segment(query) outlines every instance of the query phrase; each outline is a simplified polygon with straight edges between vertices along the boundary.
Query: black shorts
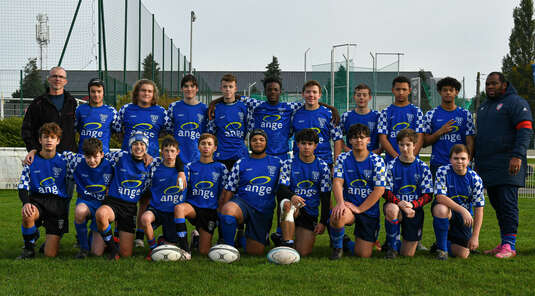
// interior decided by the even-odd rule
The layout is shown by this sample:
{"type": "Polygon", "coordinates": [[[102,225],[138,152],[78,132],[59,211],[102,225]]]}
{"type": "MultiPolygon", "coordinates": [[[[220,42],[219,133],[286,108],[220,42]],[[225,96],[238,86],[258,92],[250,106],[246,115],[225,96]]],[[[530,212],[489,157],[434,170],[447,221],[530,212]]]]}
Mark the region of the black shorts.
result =
{"type": "Polygon", "coordinates": [[[109,196],[107,196],[101,205],[106,205],[110,207],[114,213],[115,217],[115,221],[117,226],[117,230],[126,232],[131,233],[135,233],[136,228],[137,212],[137,204],[124,201],[120,199],[109,196]]]}
{"type": "Polygon", "coordinates": [[[450,220],[450,225],[448,233],[448,239],[451,243],[459,245],[465,248],[468,248],[468,242],[472,235],[472,228],[464,225],[464,222],[461,214],[455,211],[451,210],[452,216],[450,220]]]}
{"type": "Polygon", "coordinates": [[[355,214],[355,225],[354,234],[356,238],[359,238],[365,241],[372,242],[376,242],[379,234],[380,221],[379,217],[371,217],[365,214],[355,214]]]}
{"type": "Polygon", "coordinates": [[[407,218],[405,212],[400,209],[400,213],[402,214],[402,221],[400,221],[401,229],[401,235],[404,240],[409,241],[420,241],[422,238],[422,233],[424,217],[424,213],[423,208],[419,207],[421,208],[414,209],[416,215],[412,218],[407,218]]]}
{"type": "Polygon", "coordinates": [[[30,203],[38,209],[39,213],[39,217],[36,222],[36,227],[45,226],[46,234],[57,235],[61,236],[66,233],[68,220],[67,221],[68,213],[67,209],[69,208],[70,199],[63,198],[53,195],[34,195],[30,195],[30,203]]]}
{"type": "Polygon", "coordinates": [[[313,216],[309,214],[303,209],[301,209],[298,215],[295,219],[295,227],[301,227],[311,231],[314,231],[315,228],[318,222],[317,223],[318,218],[317,216],[313,216]]]}
{"type": "Polygon", "coordinates": [[[218,218],[217,211],[214,209],[204,208],[200,208],[190,204],[194,209],[196,214],[196,218],[188,218],[189,222],[197,228],[206,231],[211,234],[213,234],[215,229],[218,224],[218,218]]]}
{"type": "Polygon", "coordinates": [[[146,211],[151,211],[155,217],[155,221],[151,223],[154,230],[158,228],[161,224],[164,238],[167,242],[176,243],[177,241],[177,237],[176,226],[174,220],[174,212],[165,212],[158,210],[153,207],[149,205],[146,211]]]}

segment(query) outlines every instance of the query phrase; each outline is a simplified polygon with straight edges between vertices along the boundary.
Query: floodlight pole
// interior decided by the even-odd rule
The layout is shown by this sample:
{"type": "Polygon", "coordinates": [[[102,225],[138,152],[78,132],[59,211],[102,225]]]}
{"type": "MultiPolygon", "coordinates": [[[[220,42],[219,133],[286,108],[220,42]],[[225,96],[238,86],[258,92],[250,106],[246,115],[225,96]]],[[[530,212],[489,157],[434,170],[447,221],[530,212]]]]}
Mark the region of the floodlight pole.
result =
{"type": "MultiPolygon", "coordinates": [[[[334,54],[335,48],[347,46],[348,48],[348,57],[347,57],[349,60],[349,47],[351,46],[356,47],[357,45],[358,44],[351,43],[347,43],[345,44],[333,45],[331,51],[331,105],[334,106],[334,54]]],[[[348,80],[349,76],[349,74],[347,77],[348,80]]],[[[346,87],[348,88],[349,86],[347,85],[346,87]]]]}
{"type": "Polygon", "coordinates": [[[305,84],[307,80],[306,76],[307,72],[307,54],[310,50],[312,48],[309,48],[305,51],[304,56],[304,80],[305,84]]]}
{"type": "Polygon", "coordinates": [[[377,87],[376,82],[376,70],[375,57],[373,53],[371,52],[370,51],[370,55],[372,59],[372,70],[373,88],[373,108],[375,111],[376,107],[376,91],[377,87]]]}
{"type": "Polygon", "coordinates": [[[190,53],[189,68],[189,72],[191,75],[192,71],[192,30],[193,22],[195,22],[196,18],[196,16],[193,10],[192,9],[190,16],[190,53]]]}
{"type": "MultiPolygon", "coordinates": [[[[387,52],[377,52],[376,51],[374,60],[375,64],[375,72],[377,72],[378,56],[381,55],[396,55],[397,57],[397,76],[401,75],[400,74],[400,56],[404,55],[404,53],[398,52],[391,53],[387,52]]],[[[375,81],[375,86],[374,93],[376,93],[376,83],[375,81]]],[[[374,110],[376,106],[375,105],[375,100],[374,103],[374,110]]]]}

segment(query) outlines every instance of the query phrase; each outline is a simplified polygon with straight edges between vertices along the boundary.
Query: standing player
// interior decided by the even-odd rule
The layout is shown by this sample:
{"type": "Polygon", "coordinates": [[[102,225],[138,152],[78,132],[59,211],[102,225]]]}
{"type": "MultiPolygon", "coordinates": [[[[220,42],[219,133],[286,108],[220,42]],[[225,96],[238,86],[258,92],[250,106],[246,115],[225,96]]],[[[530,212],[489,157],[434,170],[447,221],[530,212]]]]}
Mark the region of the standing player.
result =
{"type": "Polygon", "coordinates": [[[200,136],[204,131],[206,127],[206,105],[200,102],[197,98],[198,86],[197,80],[194,75],[188,74],[183,77],[181,81],[181,88],[184,95],[183,100],[171,103],[168,109],[168,115],[170,119],[172,134],[179,144],[180,153],[180,157],[184,163],[193,162],[199,160],[198,140],[200,136]]]}
{"type": "MultiPolygon", "coordinates": [[[[325,107],[319,105],[319,100],[322,93],[320,83],[314,80],[310,80],[304,84],[302,91],[305,103],[304,107],[297,111],[292,118],[292,125],[295,134],[306,128],[311,128],[317,132],[319,137],[319,143],[315,152],[316,156],[324,160],[332,169],[333,165],[333,155],[331,147],[331,139],[334,144],[334,157],[337,158],[342,151],[343,146],[342,133],[340,128],[337,124],[333,123],[333,116],[331,110],[325,107]]],[[[298,155],[298,148],[294,141],[293,150],[294,155],[298,155]]]]}
{"type": "Polygon", "coordinates": [[[166,243],[177,244],[177,236],[175,231],[174,214],[174,207],[184,201],[185,195],[184,190],[176,185],[178,173],[175,167],[175,163],[179,153],[178,143],[173,137],[167,137],[162,141],[161,148],[162,158],[156,160],[149,173],[147,187],[150,188],[151,199],[148,207],[141,217],[141,223],[146,235],[150,250],[146,258],[147,260],[151,260],[152,250],[158,245],[154,236],[154,230],[161,225],[163,230],[163,236],[166,243]]]}
{"type": "Polygon", "coordinates": [[[75,127],[80,136],[78,151],[82,151],[82,146],[85,139],[90,138],[98,138],[102,143],[102,148],[104,153],[108,153],[112,127],[117,124],[118,117],[117,112],[113,107],[104,104],[103,100],[104,96],[104,85],[103,81],[97,78],[95,78],[90,80],[88,84],[89,98],[88,104],[82,104],[78,106],[75,112],[75,127]]]}
{"type": "MultiPolygon", "coordinates": [[[[340,125],[344,135],[347,136],[349,129],[353,124],[360,123],[367,126],[370,130],[370,142],[368,146],[368,150],[379,155],[381,151],[379,144],[378,134],[377,131],[378,121],[380,113],[378,111],[369,109],[369,103],[372,99],[370,86],[364,84],[360,84],[355,87],[353,96],[356,106],[354,110],[348,111],[342,114],[340,125]]],[[[346,142],[347,146],[345,150],[350,152],[351,146],[348,139],[346,142]]]]}
{"type": "Polygon", "coordinates": [[[471,250],[476,250],[479,245],[479,235],[483,218],[483,209],[485,202],[483,190],[483,183],[480,177],[472,169],[468,167],[470,156],[470,152],[466,146],[461,144],[457,144],[452,147],[450,154],[450,164],[440,167],[437,172],[435,187],[436,200],[432,206],[432,211],[434,218],[433,224],[438,247],[438,252],[437,259],[444,260],[448,258],[448,252],[457,257],[466,258],[469,256],[471,250]]]}
{"type": "Polygon", "coordinates": [[[461,87],[460,82],[450,77],[446,77],[438,81],[437,86],[438,91],[442,98],[441,105],[427,112],[424,118],[424,146],[432,145],[432,152],[430,162],[430,170],[434,179],[438,167],[449,164],[449,153],[452,147],[456,144],[465,144],[469,150],[469,155],[473,155],[474,141],[475,132],[471,113],[467,110],[455,105],[455,99],[459,92],[461,87]]]}
{"type": "Polygon", "coordinates": [[[385,160],[387,163],[399,156],[399,150],[396,138],[397,134],[402,130],[406,128],[410,128],[416,131],[417,135],[417,142],[414,148],[415,155],[417,156],[423,144],[423,134],[424,130],[423,121],[423,114],[420,108],[410,103],[408,98],[411,92],[410,80],[403,76],[398,76],[393,80],[392,89],[395,99],[394,103],[382,110],[379,118],[378,125],[379,142],[381,146],[386,152],[386,156],[385,160]]]}
{"type": "Polygon", "coordinates": [[[188,188],[187,194],[185,202],[176,206],[174,210],[175,216],[176,230],[178,238],[178,246],[184,250],[190,251],[187,241],[186,217],[197,228],[200,234],[199,241],[199,252],[202,254],[207,254],[211,247],[212,236],[218,221],[217,208],[222,195],[224,182],[226,181],[228,172],[225,166],[219,162],[214,162],[213,155],[217,148],[217,138],[211,134],[205,133],[200,136],[199,141],[200,160],[186,164],[186,170],[190,184],[188,188]]]}
{"type": "Polygon", "coordinates": [[[223,198],[220,203],[221,212],[220,225],[225,243],[233,246],[237,224],[247,223],[245,235],[247,239],[245,249],[247,253],[257,255],[263,254],[269,231],[271,227],[275,205],[275,194],[277,187],[281,165],[280,159],[266,154],[267,136],[263,130],[254,129],[249,137],[249,145],[252,151],[251,155],[243,158],[236,162],[227,180],[223,194],[223,198]]]}
{"type": "Polygon", "coordinates": [[[22,233],[24,241],[24,248],[22,254],[16,259],[29,259],[35,257],[34,246],[39,236],[38,227],[44,225],[46,232],[46,238],[44,250],[44,255],[48,257],[56,257],[59,250],[59,242],[65,230],[67,219],[67,208],[71,198],[67,194],[66,179],[68,175],[68,161],[65,154],[56,153],[56,148],[59,144],[62,133],[61,128],[55,123],[45,123],[39,130],[39,135],[38,139],[41,150],[35,156],[31,165],[25,165],[23,169],[18,187],[19,197],[22,202],[22,233]]]}
{"type": "Polygon", "coordinates": [[[314,151],[320,141],[316,132],[311,129],[303,129],[296,136],[296,142],[299,149],[299,154],[283,162],[281,170],[278,193],[282,214],[281,224],[283,241],[282,245],[294,247],[293,237],[295,232],[295,247],[302,257],[311,253],[314,245],[316,235],[323,234],[329,217],[331,190],[331,176],[329,168],[325,162],[314,155],[314,151]],[[321,201],[322,210],[320,222],[318,224],[318,209],[321,201]]]}
{"type": "Polygon", "coordinates": [[[361,124],[355,124],[348,130],[348,138],[352,147],[351,151],[342,153],[337,159],[334,171],[333,190],[337,205],[332,210],[329,227],[331,228],[330,234],[333,247],[333,252],[330,258],[332,260],[340,259],[343,254],[343,239],[345,231],[345,226],[355,223],[355,254],[360,257],[370,257],[378,236],[380,221],[379,200],[384,192],[386,184],[385,164],[381,157],[367,150],[367,146],[370,140],[369,128],[361,124]]]}
{"type": "Polygon", "coordinates": [[[432,200],[433,190],[433,179],[430,171],[428,167],[423,161],[416,157],[414,152],[417,141],[417,135],[415,131],[411,129],[403,129],[397,135],[397,144],[401,154],[387,165],[387,186],[385,192],[385,197],[387,201],[384,205],[385,224],[387,243],[386,258],[393,259],[399,253],[404,256],[414,256],[418,243],[421,239],[423,227],[424,215],[423,206],[432,200]],[[401,225],[403,229],[402,235],[403,243],[399,241],[401,225]]]}

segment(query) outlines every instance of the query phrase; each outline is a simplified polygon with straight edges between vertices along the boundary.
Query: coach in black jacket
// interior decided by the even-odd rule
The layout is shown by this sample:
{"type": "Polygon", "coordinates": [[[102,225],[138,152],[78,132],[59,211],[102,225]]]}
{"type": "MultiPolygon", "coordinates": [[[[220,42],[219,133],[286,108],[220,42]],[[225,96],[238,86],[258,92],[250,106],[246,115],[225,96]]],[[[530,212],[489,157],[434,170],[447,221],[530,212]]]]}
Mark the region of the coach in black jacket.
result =
{"type": "Polygon", "coordinates": [[[60,143],[57,149],[58,152],[69,151],[75,151],[77,146],[75,142],[75,130],[74,126],[75,118],[75,110],[77,106],[77,102],[69,93],[64,90],[64,87],[67,83],[66,71],[61,67],[55,67],[50,70],[48,77],[49,88],[47,89],[47,93],[40,96],[34,99],[27,109],[24,118],[21,131],[22,137],[28,151],[35,150],[39,151],[41,147],[38,140],[38,130],[44,123],[55,122],[62,128],[63,132],[60,143]]]}

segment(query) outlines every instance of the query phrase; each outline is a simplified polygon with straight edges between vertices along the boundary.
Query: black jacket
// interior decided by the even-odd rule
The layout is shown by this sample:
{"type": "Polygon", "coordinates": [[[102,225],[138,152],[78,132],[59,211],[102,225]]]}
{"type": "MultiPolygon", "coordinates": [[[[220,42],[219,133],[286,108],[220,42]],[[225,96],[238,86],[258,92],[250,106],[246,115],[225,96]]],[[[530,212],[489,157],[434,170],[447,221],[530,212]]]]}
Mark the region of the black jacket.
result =
{"type": "Polygon", "coordinates": [[[23,121],[21,131],[22,138],[28,151],[33,149],[40,150],[41,148],[38,138],[38,133],[39,129],[44,123],[53,122],[57,123],[62,129],[62,135],[60,143],[57,148],[57,152],[70,151],[76,151],[75,134],[75,130],[74,126],[75,120],[75,110],[77,107],[77,102],[68,91],[64,91],[64,101],[63,108],[59,112],[49,98],[48,92],[34,99],[27,109],[23,121]]]}

